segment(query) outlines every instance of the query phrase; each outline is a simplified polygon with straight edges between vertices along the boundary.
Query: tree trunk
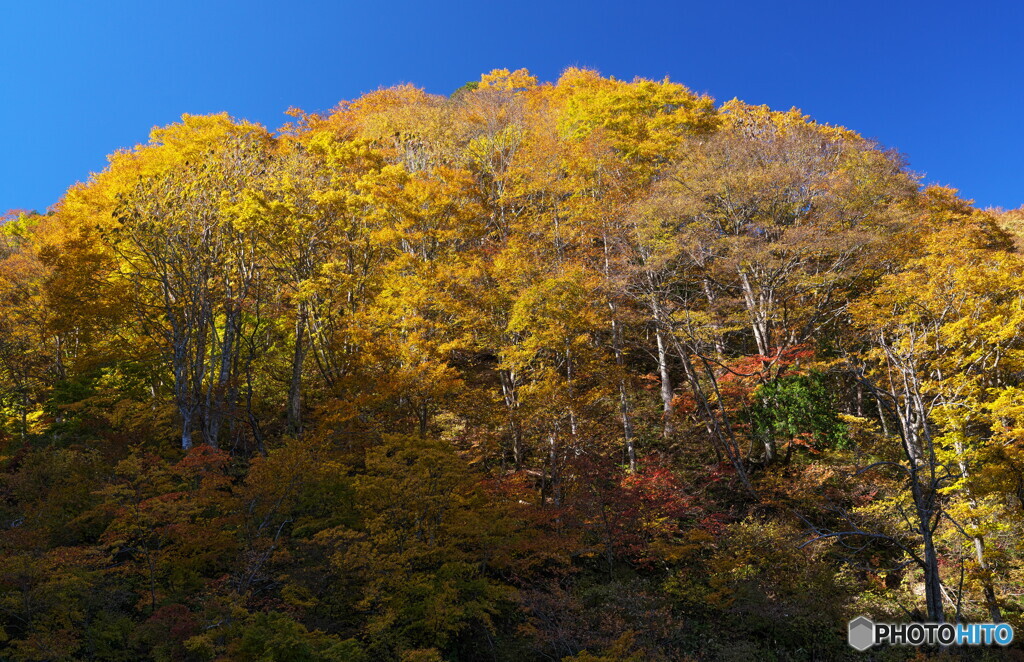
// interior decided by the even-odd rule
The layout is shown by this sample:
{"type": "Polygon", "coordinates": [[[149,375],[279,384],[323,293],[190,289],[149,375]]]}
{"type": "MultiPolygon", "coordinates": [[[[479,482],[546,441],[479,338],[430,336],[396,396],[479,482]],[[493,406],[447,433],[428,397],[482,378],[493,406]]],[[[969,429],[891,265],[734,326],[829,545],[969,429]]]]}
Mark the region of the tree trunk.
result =
{"type": "Polygon", "coordinates": [[[767,356],[770,348],[769,328],[768,330],[766,316],[754,293],[747,272],[741,269],[740,274],[744,298],[759,355],[767,356]]]}
{"type": "Polygon", "coordinates": [[[211,356],[211,378],[207,393],[207,405],[204,418],[206,423],[204,431],[206,443],[215,448],[219,447],[221,425],[229,403],[229,393],[233,360],[239,321],[237,310],[229,310],[225,315],[223,338],[218,339],[214,331],[213,336],[213,346],[218,352],[211,356]]]}
{"type": "Polygon", "coordinates": [[[986,606],[989,612],[992,622],[997,623],[1003,622],[999,605],[995,591],[995,587],[984,554],[984,540],[983,536],[979,535],[973,538],[976,556],[982,575],[983,594],[985,599],[986,606]]]}
{"type": "Polygon", "coordinates": [[[289,387],[287,414],[289,431],[294,435],[301,435],[302,431],[301,406],[301,387],[302,371],[305,354],[305,343],[306,311],[305,304],[300,303],[295,328],[295,347],[292,359],[292,372],[289,387]]]}
{"type": "MultiPolygon", "coordinates": [[[[983,535],[977,534],[971,538],[975,551],[975,557],[981,572],[981,579],[985,603],[993,623],[999,623],[1003,622],[991,575],[985,557],[985,544],[983,535]]],[[[960,457],[958,464],[961,474],[965,480],[969,480],[970,476],[968,464],[963,460],[964,448],[962,442],[957,441],[954,448],[960,457]]],[[[965,492],[968,503],[972,509],[978,509],[978,503],[969,484],[965,488],[965,492]]],[[[981,524],[977,517],[972,516],[969,523],[976,529],[980,528],[981,524]]]]}
{"type": "Polygon", "coordinates": [[[743,486],[754,499],[758,498],[747,473],[743,458],[717,390],[716,377],[706,361],[703,362],[705,371],[718,396],[719,410],[722,420],[720,421],[698,377],[687,350],[674,334],[671,337],[689,383],[699,412],[704,421],[710,439],[720,457],[724,455],[733,466],[743,486]]]}
{"type": "Polygon", "coordinates": [[[660,308],[657,303],[652,303],[652,307],[657,353],[657,357],[660,380],[660,391],[663,407],[663,437],[667,439],[671,437],[674,431],[673,422],[673,402],[674,392],[669,365],[669,360],[665,336],[663,329],[663,322],[660,308]]]}
{"type": "Polygon", "coordinates": [[[932,514],[926,503],[921,502],[924,496],[920,492],[920,486],[917,482],[916,472],[913,472],[915,485],[915,505],[918,513],[919,529],[923,540],[924,554],[924,566],[926,602],[929,622],[938,623],[945,622],[942,598],[941,582],[937,554],[935,549],[931,522],[932,514]]]}
{"type": "Polygon", "coordinates": [[[933,533],[939,518],[941,505],[936,476],[938,466],[933,447],[933,438],[928,417],[929,411],[920,394],[920,386],[916,376],[917,367],[913,361],[897,355],[883,338],[880,343],[887,356],[891,369],[897,372],[896,379],[890,371],[890,391],[887,395],[892,401],[907,464],[912,497],[918,522],[917,528],[922,540],[924,555],[922,566],[924,573],[926,603],[929,622],[945,623],[942,596],[942,585],[933,533]]]}
{"type": "Polygon", "coordinates": [[[523,439],[522,430],[518,420],[518,402],[515,390],[515,375],[508,370],[499,370],[498,373],[504,402],[508,416],[508,421],[511,440],[513,460],[516,470],[521,470],[524,458],[523,439]]]}
{"type": "Polygon", "coordinates": [[[181,410],[182,422],[182,439],[181,444],[182,450],[189,451],[193,446],[192,421],[192,415],[181,410]]]}
{"type": "MultiPolygon", "coordinates": [[[[612,317],[612,334],[613,350],[617,366],[620,371],[619,387],[620,413],[622,424],[626,455],[630,473],[636,472],[636,455],[634,443],[634,433],[626,380],[625,375],[626,371],[622,348],[620,324],[612,317]]],[[[614,306],[612,308],[614,314],[614,306]]]]}
{"type": "Polygon", "coordinates": [[[562,501],[559,465],[557,454],[557,433],[553,432],[549,434],[549,444],[550,482],[553,505],[557,507],[561,506],[562,501]]]}

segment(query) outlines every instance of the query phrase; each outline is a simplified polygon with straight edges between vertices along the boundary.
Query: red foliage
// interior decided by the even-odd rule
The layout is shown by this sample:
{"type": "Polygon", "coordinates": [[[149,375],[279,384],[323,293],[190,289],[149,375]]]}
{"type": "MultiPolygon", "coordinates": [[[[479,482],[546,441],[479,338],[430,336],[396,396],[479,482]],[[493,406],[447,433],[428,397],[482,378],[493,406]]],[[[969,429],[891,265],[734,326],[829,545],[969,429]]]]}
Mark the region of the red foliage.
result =
{"type": "Polygon", "coordinates": [[[188,607],[180,604],[172,604],[161,607],[154,612],[147,621],[153,629],[162,633],[170,640],[177,642],[182,642],[198,633],[198,623],[188,607]]]}
{"type": "Polygon", "coordinates": [[[223,450],[217,449],[205,444],[200,444],[190,449],[187,453],[175,466],[177,472],[184,476],[192,477],[217,472],[224,472],[229,464],[231,459],[230,454],[223,450]]]}
{"type": "MultiPolygon", "coordinates": [[[[651,565],[659,559],[659,546],[675,541],[684,533],[686,523],[696,523],[704,516],[694,497],[686,492],[678,476],[669,467],[652,460],[634,473],[627,473],[609,462],[581,456],[575,460],[571,468],[572,494],[566,500],[567,516],[586,532],[591,541],[607,560],[620,559],[642,566],[651,565]]],[[[596,552],[594,545],[588,548],[596,552]]]]}
{"type": "Polygon", "coordinates": [[[813,358],[815,350],[805,345],[798,345],[786,348],[776,348],[774,352],[769,355],[756,354],[738,358],[725,365],[725,372],[719,379],[720,384],[741,380],[752,380],[756,382],[776,378],[786,372],[799,367],[801,361],[813,358]]]}

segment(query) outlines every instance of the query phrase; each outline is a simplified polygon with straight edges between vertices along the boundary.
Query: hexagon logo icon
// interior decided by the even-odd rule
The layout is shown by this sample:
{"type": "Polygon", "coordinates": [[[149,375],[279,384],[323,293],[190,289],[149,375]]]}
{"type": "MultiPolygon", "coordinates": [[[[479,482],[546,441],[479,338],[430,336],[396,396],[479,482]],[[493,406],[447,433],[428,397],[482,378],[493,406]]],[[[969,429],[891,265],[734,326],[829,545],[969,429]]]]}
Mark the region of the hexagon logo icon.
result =
{"type": "Polygon", "coordinates": [[[874,644],[874,624],[871,620],[864,616],[860,616],[855,619],[851,620],[848,625],[848,641],[851,647],[861,652],[866,650],[874,644]]]}

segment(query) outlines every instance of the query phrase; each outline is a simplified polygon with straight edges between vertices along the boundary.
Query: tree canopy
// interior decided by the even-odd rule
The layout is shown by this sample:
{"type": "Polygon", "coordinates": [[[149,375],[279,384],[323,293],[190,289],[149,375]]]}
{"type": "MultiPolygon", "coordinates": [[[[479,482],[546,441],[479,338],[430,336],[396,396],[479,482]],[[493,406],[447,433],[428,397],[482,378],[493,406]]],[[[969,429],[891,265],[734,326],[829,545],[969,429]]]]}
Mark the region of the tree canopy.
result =
{"type": "Polygon", "coordinates": [[[719,104],[669,79],[624,81],[572,67],[550,84],[524,71],[495,70],[445,97],[409,85],[380,89],[321,114],[293,110],[294,121],[276,132],[226,115],[194,116],[152,131],[149,143],[112,154],[108,168],[70,189],[48,214],[8,214],[0,226],[0,655],[9,660],[518,660],[845,659],[847,619],[865,613],[880,621],[997,621],[1022,626],[1024,566],[1024,273],[1021,212],[980,211],[950,188],[923,187],[897,154],[845,128],[737,100],[719,104]]]}

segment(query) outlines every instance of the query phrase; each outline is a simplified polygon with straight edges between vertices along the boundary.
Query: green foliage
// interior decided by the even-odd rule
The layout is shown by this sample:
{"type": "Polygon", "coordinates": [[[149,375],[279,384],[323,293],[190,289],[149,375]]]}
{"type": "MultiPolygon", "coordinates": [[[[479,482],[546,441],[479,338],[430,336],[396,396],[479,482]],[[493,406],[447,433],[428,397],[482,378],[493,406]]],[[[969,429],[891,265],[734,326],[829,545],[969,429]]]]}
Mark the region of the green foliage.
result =
{"type": "Polygon", "coordinates": [[[242,628],[237,641],[230,653],[233,657],[261,662],[368,662],[370,658],[354,640],[343,640],[314,631],[310,632],[303,625],[280,613],[264,613],[256,615],[242,628]]]}
{"type": "Polygon", "coordinates": [[[845,448],[848,444],[846,424],[837,416],[825,375],[817,371],[806,374],[787,375],[767,382],[757,389],[754,403],[747,409],[747,416],[751,426],[751,433],[754,438],[798,443],[817,451],[827,448],[845,448]]]}
{"type": "Polygon", "coordinates": [[[457,88],[449,95],[453,98],[455,98],[461,94],[474,91],[478,89],[480,84],[479,81],[468,81],[461,86],[457,88]]]}

